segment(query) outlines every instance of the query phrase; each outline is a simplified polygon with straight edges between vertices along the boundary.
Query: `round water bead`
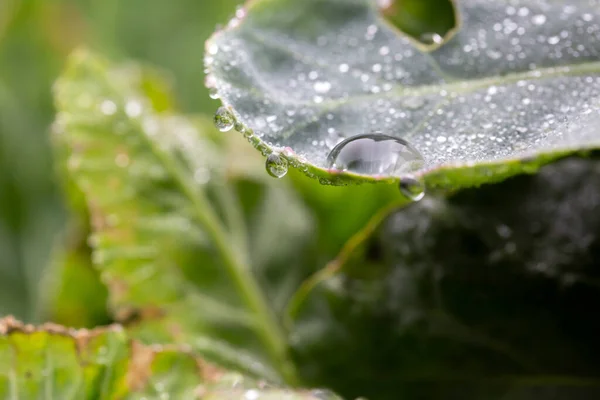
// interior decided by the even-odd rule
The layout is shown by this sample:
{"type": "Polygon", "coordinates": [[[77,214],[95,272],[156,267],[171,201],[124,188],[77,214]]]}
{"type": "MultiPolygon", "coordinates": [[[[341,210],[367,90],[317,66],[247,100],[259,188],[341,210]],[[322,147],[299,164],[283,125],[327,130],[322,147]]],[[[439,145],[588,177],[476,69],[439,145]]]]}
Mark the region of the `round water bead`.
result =
{"type": "Polygon", "coordinates": [[[406,140],[378,133],[371,133],[354,136],[346,139],[335,146],[328,155],[329,168],[344,171],[373,176],[400,176],[423,167],[424,160],[420,153],[410,144],[406,140]]]}
{"type": "Polygon", "coordinates": [[[402,194],[408,198],[413,201],[419,201],[424,198],[425,194],[425,187],[423,183],[419,180],[414,177],[409,175],[402,177],[399,184],[399,188],[402,194]]]}
{"type": "Polygon", "coordinates": [[[272,153],[267,156],[265,167],[269,175],[275,178],[281,178],[287,174],[288,168],[288,163],[286,159],[282,158],[278,153],[272,153]]]}
{"type": "Polygon", "coordinates": [[[235,122],[235,118],[231,111],[223,106],[218,108],[215,114],[214,119],[215,126],[222,132],[226,132],[231,130],[234,126],[235,122]]]}
{"type": "Polygon", "coordinates": [[[440,44],[443,42],[443,38],[440,34],[433,32],[429,32],[421,34],[420,39],[421,42],[427,45],[440,44]]]}
{"type": "Polygon", "coordinates": [[[210,88],[209,91],[209,97],[212,99],[219,99],[220,96],[218,90],[215,88],[210,88]]]}

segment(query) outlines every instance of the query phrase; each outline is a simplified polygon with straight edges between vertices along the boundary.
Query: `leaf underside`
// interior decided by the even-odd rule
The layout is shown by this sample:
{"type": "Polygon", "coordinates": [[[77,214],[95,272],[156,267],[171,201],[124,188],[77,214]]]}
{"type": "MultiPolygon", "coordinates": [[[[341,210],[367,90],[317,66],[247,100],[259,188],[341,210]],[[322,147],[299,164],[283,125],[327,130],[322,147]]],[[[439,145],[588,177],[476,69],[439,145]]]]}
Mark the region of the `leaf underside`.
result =
{"type": "Polygon", "coordinates": [[[406,139],[422,153],[426,161],[425,166],[414,174],[423,176],[429,186],[460,187],[495,181],[518,173],[535,171],[539,166],[571,153],[596,148],[600,143],[599,125],[600,65],[600,7],[592,0],[553,2],[538,0],[507,1],[467,0],[457,2],[460,25],[456,34],[436,50],[426,52],[413,40],[389,25],[380,15],[374,1],[366,0],[259,0],[250,3],[225,29],[216,33],[206,44],[207,85],[214,88],[225,105],[231,108],[239,122],[253,131],[250,142],[263,152],[281,151],[291,164],[326,183],[340,184],[378,180],[395,181],[397,176],[372,177],[328,170],[327,153],[343,138],[376,131],[406,139]]]}

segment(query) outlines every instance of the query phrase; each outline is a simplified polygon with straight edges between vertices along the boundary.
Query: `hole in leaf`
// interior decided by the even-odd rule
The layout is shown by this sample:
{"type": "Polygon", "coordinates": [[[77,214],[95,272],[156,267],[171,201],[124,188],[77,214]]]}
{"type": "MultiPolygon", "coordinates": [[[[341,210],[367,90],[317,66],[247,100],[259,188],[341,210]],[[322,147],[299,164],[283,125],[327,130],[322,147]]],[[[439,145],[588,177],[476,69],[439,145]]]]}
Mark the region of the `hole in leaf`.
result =
{"type": "Polygon", "coordinates": [[[377,0],[378,7],[382,15],[386,21],[401,31],[412,37],[416,40],[428,46],[436,46],[441,44],[447,40],[450,33],[456,27],[457,23],[455,8],[452,0],[377,0]]]}

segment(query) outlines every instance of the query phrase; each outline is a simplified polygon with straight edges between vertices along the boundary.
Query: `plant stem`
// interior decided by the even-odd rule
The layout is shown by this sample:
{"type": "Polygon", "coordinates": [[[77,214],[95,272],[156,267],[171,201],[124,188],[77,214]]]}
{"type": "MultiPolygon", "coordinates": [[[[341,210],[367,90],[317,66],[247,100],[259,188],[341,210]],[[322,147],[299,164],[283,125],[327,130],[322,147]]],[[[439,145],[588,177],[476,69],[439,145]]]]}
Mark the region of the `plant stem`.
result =
{"type": "Polygon", "coordinates": [[[203,226],[222,256],[225,267],[243,299],[257,319],[256,330],[271,358],[276,364],[283,378],[288,384],[293,385],[297,382],[296,372],[288,357],[285,336],[281,328],[263,296],[259,287],[250,270],[246,256],[235,251],[236,247],[229,243],[229,237],[221,222],[203,192],[197,189],[197,186],[168,153],[155,144],[153,140],[143,133],[141,125],[139,128],[153,152],[158,158],[188,199],[192,202],[196,218],[203,226]]]}

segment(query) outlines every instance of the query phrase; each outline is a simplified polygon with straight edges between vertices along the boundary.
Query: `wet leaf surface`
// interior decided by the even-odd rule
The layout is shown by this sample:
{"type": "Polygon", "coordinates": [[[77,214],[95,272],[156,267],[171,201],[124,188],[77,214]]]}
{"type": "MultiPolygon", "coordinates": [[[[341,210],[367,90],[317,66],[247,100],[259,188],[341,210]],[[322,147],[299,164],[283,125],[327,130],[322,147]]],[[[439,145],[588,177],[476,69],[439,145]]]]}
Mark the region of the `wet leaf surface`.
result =
{"type": "Polygon", "coordinates": [[[328,385],[350,398],[360,395],[375,399],[594,399],[600,394],[599,367],[600,347],[596,341],[600,334],[595,311],[600,305],[600,219],[595,211],[600,203],[600,164],[597,160],[570,158],[545,167],[536,175],[514,177],[498,184],[463,190],[446,199],[429,197],[404,209],[380,214],[361,232],[352,239],[337,260],[333,262],[300,292],[291,306],[295,358],[304,379],[314,385],[328,385]]]}
{"type": "Polygon", "coordinates": [[[468,0],[459,2],[458,12],[462,24],[456,34],[435,51],[425,52],[412,40],[384,22],[375,3],[368,0],[345,1],[333,0],[260,0],[249,3],[247,10],[239,10],[227,28],[216,33],[206,44],[207,84],[234,114],[252,144],[265,154],[278,151],[294,166],[326,183],[342,184],[351,181],[379,180],[398,181],[398,174],[361,175],[349,171],[342,173],[329,170],[328,152],[344,138],[376,132],[405,139],[421,152],[426,163],[413,174],[424,177],[429,186],[462,187],[500,179],[536,168],[566,154],[599,146],[598,97],[600,93],[600,8],[594,0],[551,2],[539,0],[502,1],[468,0]]]}

